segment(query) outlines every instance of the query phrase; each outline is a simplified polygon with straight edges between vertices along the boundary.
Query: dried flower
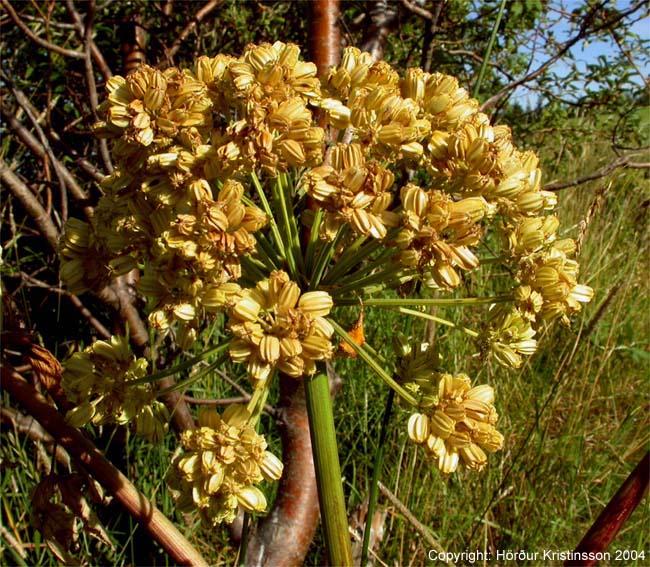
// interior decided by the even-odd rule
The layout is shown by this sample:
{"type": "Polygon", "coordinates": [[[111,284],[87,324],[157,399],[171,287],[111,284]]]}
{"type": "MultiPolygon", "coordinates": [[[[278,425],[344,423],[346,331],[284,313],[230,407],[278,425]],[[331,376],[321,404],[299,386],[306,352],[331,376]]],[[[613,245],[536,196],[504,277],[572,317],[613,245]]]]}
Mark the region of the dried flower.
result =
{"type": "Polygon", "coordinates": [[[469,377],[463,374],[454,375],[432,372],[426,381],[422,377],[420,387],[429,393],[426,398],[427,403],[420,407],[421,412],[412,414],[408,423],[408,434],[413,441],[424,446],[428,454],[437,460],[437,466],[445,475],[456,471],[459,465],[471,470],[482,470],[487,463],[487,454],[502,449],[503,437],[495,428],[498,416],[494,407],[494,391],[490,386],[484,385],[472,387],[469,377]]]}
{"type": "Polygon", "coordinates": [[[249,374],[255,380],[264,381],[275,367],[293,378],[313,374],[316,368],[315,361],[329,359],[333,353],[331,338],[334,330],[325,317],[331,310],[333,302],[328,293],[321,291],[302,293],[298,285],[290,280],[286,272],[274,271],[269,278],[258,283],[256,287],[245,291],[242,298],[230,308],[228,326],[235,338],[230,342],[230,355],[235,362],[246,362],[249,374]]]}
{"type": "Polygon", "coordinates": [[[83,351],[72,355],[65,363],[62,379],[62,386],[67,398],[77,406],[68,412],[67,419],[70,424],[79,427],[91,422],[98,425],[109,423],[126,424],[136,420],[136,432],[153,441],[159,441],[166,431],[169,416],[164,406],[155,400],[155,393],[151,384],[130,384],[134,381],[145,376],[148,364],[144,358],[136,358],[130,350],[127,339],[122,336],[114,336],[108,341],[97,341],[83,351]]]}
{"type": "Polygon", "coordinates": [[[444,288],[454,288],[461,282],[456,268],[470,270],[478,266],[478,260],[469,247],[478,243],[483,233],[479,222],[487,212],[487,204],[482,197],[473,197],[454,201],[449,195],[436,190],[426,191],[416,185],[410,184],[402,188],[400,196],[402,204],[401,223],[402,228],[396,238],[397,246],[402,250],[397,259],[403,266],[416,268],[430,276],[436,286],[444,288]]]}
{"type": "Polygon", "coordinates": [[[230,523],[235,519],[238,505],[250,512],[263,512],[266,508],[266,498],[256,485],[264,479],[277,481],[281,476],[283,467],[281,461],[266,449],[267,444],[263,436],[256,433],[250,414],[244,405],[230,405],[221,416],[216,410],[207,409],[199,412],[199,425],[197,429],[184,431],[181,437],[181,445],[184,451],[174,459],[168,481],[176,496],[176,501],[180,510],[188,512],[198,509],[202,520],[211,525],[230,523]]]}

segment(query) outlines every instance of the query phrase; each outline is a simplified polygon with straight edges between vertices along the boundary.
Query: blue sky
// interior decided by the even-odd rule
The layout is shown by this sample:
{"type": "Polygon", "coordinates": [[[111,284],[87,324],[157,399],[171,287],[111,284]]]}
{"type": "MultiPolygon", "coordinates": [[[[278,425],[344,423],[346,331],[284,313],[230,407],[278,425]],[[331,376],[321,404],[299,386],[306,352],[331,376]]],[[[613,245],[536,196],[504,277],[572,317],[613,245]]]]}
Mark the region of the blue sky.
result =
{"type": "MultiPolygon", "coordinates": [[[[595,62],[602,56],[608,59],[619,55],[618,48],[611,38],[605,37],[601,39],[588,42],[581,41],[570,50],[572,58],[580,70],[584,72],[588,64],[595,62]]],[[[560,19],[559,15],[555,14],[551,16],[560,20],[553,27],[555,36],[558,42],[563,42],[575,33],[566,19],[560,19]]],[[[630,53],[641,73],[647,78],[650,74],[650,53],[630,53]]],[[[650,18],[646,16],[645,18],[636,22],[631,26],[630,30],[645,40],[650,40],[650,18]]],[[[525,88],[518,88],[511,99],[525,105],[529,103],[534,104],[537,99],[538,95],[525,88]]],[[[551,68],[557,75],[562,76],[566,75],[570,69],[566,61],[559,60],[551,68]]],[[[534,69],[546,60],[548,56],[538,47],[531,69],[534,69]]],[[[570,11],[579,6],[584,5],[584,1],[570,0],[565,0],[560,2],[566,11],[570,11]]],[[[620,0],[615,3],[617,9],[624,10],[632,5],[631,0],[620,0]]],[[[632,80],[642,85],[643,79],[639,76],[635,76],[632,80]]],[[[522,51],[530,54],[530,49],[522,45],[522,51]]],[[[559,5],[553,1],[552,5],[559,5]]],[[[580,85],[573,84],[574,88],[580,85]]]]}

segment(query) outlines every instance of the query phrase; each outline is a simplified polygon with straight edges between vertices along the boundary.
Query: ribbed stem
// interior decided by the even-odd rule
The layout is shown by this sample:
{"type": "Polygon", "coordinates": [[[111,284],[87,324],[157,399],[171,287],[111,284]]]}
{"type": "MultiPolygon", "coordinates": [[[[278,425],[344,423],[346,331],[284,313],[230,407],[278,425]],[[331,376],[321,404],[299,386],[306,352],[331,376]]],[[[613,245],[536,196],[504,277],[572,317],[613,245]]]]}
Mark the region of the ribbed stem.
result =
{"type": "Polygon", "coordinates": [[[346,511],[336,439],[328,379],[324,373],[320,373],[313,377],[305,379],[305,388],[315,468],[324,538],[326,544],[330,566],[352,566],[352,557],[346,511]]]}

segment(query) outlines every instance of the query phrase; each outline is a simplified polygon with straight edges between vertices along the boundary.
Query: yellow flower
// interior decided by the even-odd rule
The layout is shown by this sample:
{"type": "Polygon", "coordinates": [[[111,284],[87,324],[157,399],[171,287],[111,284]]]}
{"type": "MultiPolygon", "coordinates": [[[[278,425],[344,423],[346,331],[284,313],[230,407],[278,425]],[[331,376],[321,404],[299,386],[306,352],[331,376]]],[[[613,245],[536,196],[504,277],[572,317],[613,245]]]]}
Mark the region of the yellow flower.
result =
{"type": "Polygon", "coordinates": [[[482,235],[482,229],[479,222],[489,210],[487,204],[482,197],[472,197],[455,201],[443,192],[432,190],[428,192],[412,183],[402,188],[400,193],[402,205],[401,220],[401,229],[396,238],[397,247],[401,250],[397,260],[406,267],[416,268],[431,277],[433,286],[449,289],[458,286],[461,280],[456,268],[470,270],[478,267],[478,260],[469,247],[478,244],[482,235]]]}
{"type": "Polygon", "coordinates": [[[387,227],[396,226],[398,218],[396,214],[387,210],[393,199],[390,189],[393,183],[394,177],[392,173],[374,161],[366,161],[359,144],[344,145],[340,144],[331,150],[331,165],[324,165],[313,169],[306,174],[303,183],[307,193],[325,209],[325,220],[321,226],[322,236],[329,239],[333,239],[341,225],[348,224],[356,234],[368,235],[380,239],[386,237],[387,227]]]}
{"type": "Polygon", "coordinates": [[[136,358],[130,350],[127,339],[121,336],[114,336],[108,341],[98,341],[83,351],[72,355],[65,363],[62,378],[62,386],[68,398],[77,406],[68,412],[67,419],[70,424],[79,427],[91,422],[98,425],[109,423],[126,424],[135,420],[137,433],[155,441],[160,441],[166,431],[169,416],[163,405],[155,401],[155,393],[150,383],[134,385],[129,383],[146,375],[148,363],[144,358],[136,358]]]}
{"type": "Polygon", "coordinates": [[[333,328],[325,318],[333,306],[332,298],[326,292],[318,291],[303,293],[295,282],[291,281],[285,272],[276,271],[266,280],[261,281],[254,289],[246,290],[244,296],[230,308],[228,327],[235,337],[230,343],[230,355],[234,362],[247,363],[248,371],[253,380],[260,381],[267,379],[274,367],[292,377],[314,374],[316,368],[315,361],[331,358],[333,351],[331,340],[333,328]]]}
{"type": "Polygon", "coordinates": [[[266,449],[267,444],[263,436],[256,433],[246,406],[230,405],[221,416],[216,410],[200,410],[198,419],[199,425],[197,429],[185,431],[180,438],[183,452],[174,458],[168,480],[180,510],[188,512],[198,509],[202,520],[212,526],[223,522],[230,523],[234,520],[239,506],[249,512],[263,512],[266,508],[266,498],[257,486],[263,479],[277,480],[281,477],[283,466],[280,460],[266,449]]]}
{"type": "Polygon", "coordinates": [[[537,341],[533,338],[536,332],[531,325],[530,317],[524,317],[518,309],[501,308],[493,306],[485,330],[477,339],[482,351],[493,356],[498,363],[504,366],[512,368],[519,368],[523,362],[522,356],[531,356],[537,350],[537,341]]]}
{"type": "Polygon", "coordinates": [[[453,375],[435,372],[430,372],[426,379],[423,377],[419,380],[428,392],[435,392],[435,396],[429,396],[427,404],[419,406],[420,412],[412,414],[408,422],[408,435],[416,443],[422,445],[430,456],[435,459],[438,467],[445,474],[453,473],[461,465],[470,470],[482,470],[487,463],[487,454],[501,449],[503,445],[503,436],[495,428],[498,416],[494,407],[494,391],[490,386],[484,385],[471,387],[470,379],[464,374],[453,375]]]}

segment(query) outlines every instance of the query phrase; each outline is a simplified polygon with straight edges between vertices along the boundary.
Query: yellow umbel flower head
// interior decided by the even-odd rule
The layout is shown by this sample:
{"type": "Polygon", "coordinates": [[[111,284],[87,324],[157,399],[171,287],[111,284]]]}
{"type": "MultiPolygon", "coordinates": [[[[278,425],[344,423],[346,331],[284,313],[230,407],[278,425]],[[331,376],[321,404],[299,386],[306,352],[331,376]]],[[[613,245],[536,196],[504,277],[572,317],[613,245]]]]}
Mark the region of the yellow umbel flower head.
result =
{"type": "Polygon", "coordinates": [[[299,286],[283,271],[274,271],[268,279],[262,281],[254,288],[246,291],[241,299],[230,309],[228,327],[235,338],[230,343],[230,355],[235,362],[247,363],[248,372],[254,380],[265,380],[275,368],[292,377],[314,374],[316,367],[315,361],[329,359],[334,351],[330,340],[334,330],[326,318],[334,303],[328,292],[320,291],[301,293],[299,286]]]}
{"type": "Polygon", "coordinates": [[[454,201],[449,195],[436,190],[426,191],[416,185],[410,184],[401,189],[402,212],[401,217],[401,229],[396,239],[398,247],[402,250],[397,259],[403,266],[416,268],[430,277],[436,287],[451,288],[458,286],[461,280],[456,268],[470,270],[478,266],[479,260],[469,248],[479,242],[483,232],[479,222],[487,212],[488,206],[483,197],[472,197],[454,201]]]}
{"type": "Polygon", "coordinates": [[[487,463],[487,454],[502,449],[503,437],[495,428],[498,416],[494,407],[494,390],[488,385],[471,387],[470,378],[463,374],[456,375],[436,373],[431,373],[429,378],[427,402],[421,409],[421,413],[414,413],[410,418],[408,424],[408,433],[410,438],[417,443],[423,445],[427,452],[434,458],[439,469],[446,474],[454,472],[461,465],[470,470],[481,470],[487,463]]]}
{"type": "Polygon", "coordinates": [[[145,376],[148,364],[144,358],[136,358],[131,351],[126,338],[122,336],[114,336],[108,341],[98,341],[83,351],[75,354],[65,363],[62,378],[62,386],[68,398],[77,406],[68,412],[67,417],[68,422],[78,427],[91,422],[98,425],[109,423],[126,424],[136,420],[136,432],[154,441],[160,440],[166,430],[169,417],[165,406],[155,400],[155,393],[150,383],[134,385],[130,383],[145,376]]]}
{"type": "Polygon", "coordinates": [[[263,436],[256,433],[254,426],[250,422],[251,417],[245,406],[231,404],[221,416],[216,410],[203,410],[199,412],[197,429],[185,431],[181,437],[181,444],[184,451],[174,459],[168,480],[176,498],[177,505],[181,511],[189,512],[198,509],[202,520],[211,525],[230,523],[234,520],[239,506],[250,512],[263,512],[266,508],[266,498],[256,485],[263,480],[277,480],[281,477],[283,466],[280,460],[266,449],[267,444],[263,436]]]}
{"type": "Polygon", "coordinates": [[[313,169],[306,174],[303,182],[307,192],[325,211],[325,220],[321,227],[322,235],[329,239],[334,237],[341,225],[347,223],[357,235],[368,235],[380,239],[386,237],[387,227],[397,226],[398,215],[387,210],[394,198],[390,190],[395,176],[377,162],[365,160],[361,146],[357,144],[339,144],[331,150],[331,165],[323,165],[313,169]]]}
{"type": "MultiPolygon", "coordinates": [[[[536,331],[531,325],[531,319],[523,315],[517,308],[498,307],[492,306],[490,316],[483,331],[477,338],[478,345],[482,353],[493,356],[496,361],[503,366],[514,368],[519,368],[522,364],[525,356],[531,356],[537,350],[537,342],[535,338],[536,331]]],[[[532,289],[528,297],[532,306],[537,300],[532,289]]],[[[520,294],[526,294],[527,290],[521,290],[520,294]]]]}

